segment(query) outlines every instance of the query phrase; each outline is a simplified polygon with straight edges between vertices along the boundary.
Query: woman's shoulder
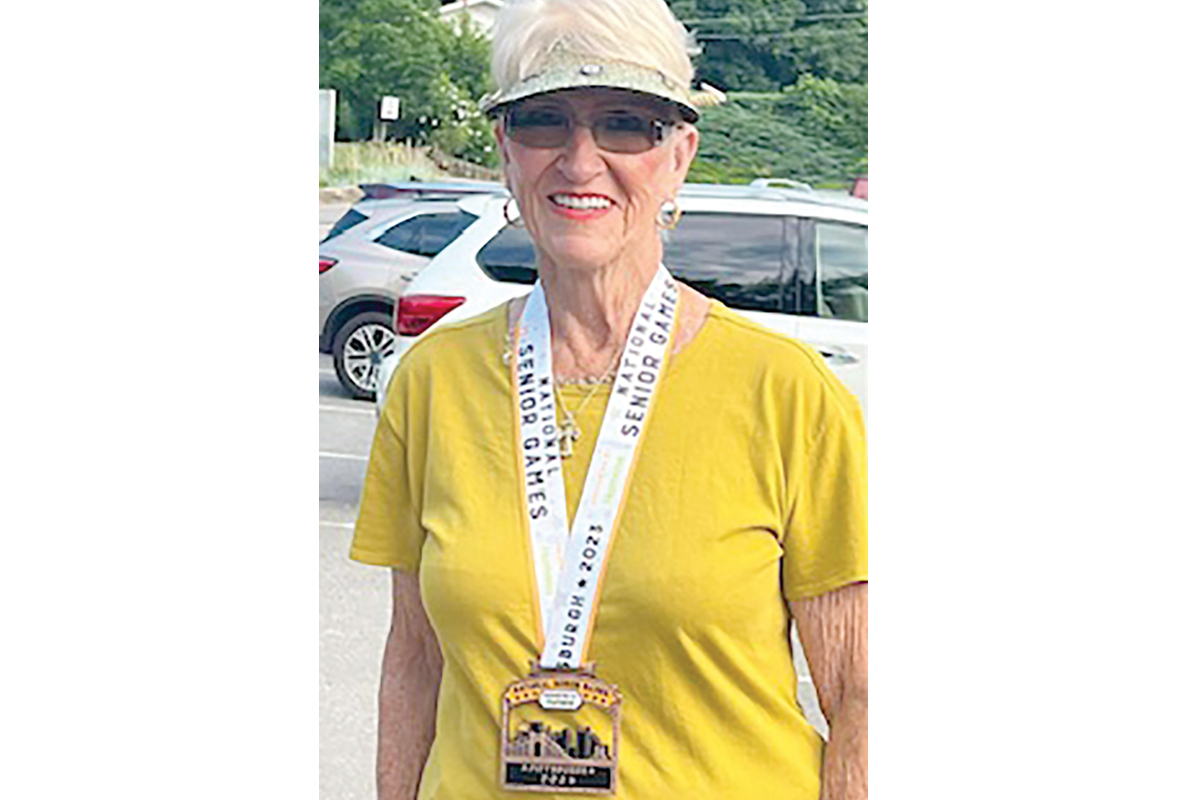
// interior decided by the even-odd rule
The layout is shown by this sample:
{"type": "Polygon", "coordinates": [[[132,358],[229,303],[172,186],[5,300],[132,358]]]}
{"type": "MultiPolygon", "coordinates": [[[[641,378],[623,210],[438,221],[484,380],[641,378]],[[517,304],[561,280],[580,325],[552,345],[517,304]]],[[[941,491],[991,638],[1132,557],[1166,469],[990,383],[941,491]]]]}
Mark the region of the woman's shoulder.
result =
{"type": "Polygon", "coordinates": [[[831,370],[821,355],[810,345],[794,337],[771,329],[750,319],[716,300],[712,300],[705,326],[710,344],[705,347],[708,357],[723,362],[722,372],[741,372],[744,378],[762,386],[762,381],[782,392],[797,391],[807,396],[822,395],[849,409],[857,409],[857,400],[831,370]]]}
{"type": "Polygon", "coordinates": [[[823,360],[814,348],[798,339],[767,327],[730,308],[717,300],[712,299],[707,322],[713,327],[710,332],[723,349],[736,351],[743,354],[749,363],[764,361],[776,364],[780,367],[804,371],[827,370],[823,360]]]}

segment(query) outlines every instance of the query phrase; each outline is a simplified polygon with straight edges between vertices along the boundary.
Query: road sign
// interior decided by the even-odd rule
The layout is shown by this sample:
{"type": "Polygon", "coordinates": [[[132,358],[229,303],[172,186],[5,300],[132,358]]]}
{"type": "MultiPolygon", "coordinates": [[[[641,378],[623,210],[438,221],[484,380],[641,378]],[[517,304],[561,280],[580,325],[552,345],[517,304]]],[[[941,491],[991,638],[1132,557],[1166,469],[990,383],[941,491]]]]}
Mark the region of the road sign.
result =
{"type": "Polygon", "coordinates": [[[400,116],[400,98],[393,96],[386,96],[381,99],[379,117],[383,120],[397,120],[400,116]]]}

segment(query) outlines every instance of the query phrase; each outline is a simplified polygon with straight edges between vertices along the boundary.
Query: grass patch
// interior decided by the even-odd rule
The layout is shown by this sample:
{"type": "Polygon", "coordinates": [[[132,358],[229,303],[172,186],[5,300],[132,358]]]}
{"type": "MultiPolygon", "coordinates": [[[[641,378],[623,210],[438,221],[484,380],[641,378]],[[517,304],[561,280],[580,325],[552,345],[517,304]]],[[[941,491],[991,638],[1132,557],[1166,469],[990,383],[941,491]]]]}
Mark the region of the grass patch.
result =
{"type": "Polygon", "coordinates": [[[424,148],[411,147],[402,143],[390,142],[334,142],[333,164],[329,169],[320,169],[320,187],[355,185],[362,183],[408,181],[414,179],[424,181],[451,180],[453,176],[437,167],[424,148]]]}

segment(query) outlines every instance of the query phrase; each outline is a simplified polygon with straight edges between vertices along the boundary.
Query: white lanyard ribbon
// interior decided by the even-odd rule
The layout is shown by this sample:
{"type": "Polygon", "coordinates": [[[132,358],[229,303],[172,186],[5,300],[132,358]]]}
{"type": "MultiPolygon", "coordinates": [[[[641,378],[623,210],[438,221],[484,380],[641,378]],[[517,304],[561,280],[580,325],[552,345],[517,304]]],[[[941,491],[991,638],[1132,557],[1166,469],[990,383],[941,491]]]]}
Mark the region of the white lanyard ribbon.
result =
{"type": "Polygon", "coordinates": [[[678,287],[661,264],[638,307],[624,348],[570,534],[556,420],[549,317],[540,280],[529,297],[519,324],[514,372],[522,475],[544,644],[539,663],[545,669],[579,669],[593,628],[599,586],[636,454],[669,353],[679,296],[678,287]]]}

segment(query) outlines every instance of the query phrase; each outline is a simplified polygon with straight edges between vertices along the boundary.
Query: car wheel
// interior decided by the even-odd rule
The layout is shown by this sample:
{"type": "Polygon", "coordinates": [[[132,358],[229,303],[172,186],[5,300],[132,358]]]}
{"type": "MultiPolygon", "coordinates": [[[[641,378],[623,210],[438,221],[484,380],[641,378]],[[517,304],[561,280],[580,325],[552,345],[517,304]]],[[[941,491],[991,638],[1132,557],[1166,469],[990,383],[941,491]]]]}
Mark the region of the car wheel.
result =
{"type": "Polygon", "coordinates": [[[335,371],[342,385],[357,399],[373,400],[380,371],[379,366],[384,356],[388,355],[394,350],[395,340],[389,315],[375,310],[354,316],[339,329],[333,340],[332,352],[335,371]]]}

